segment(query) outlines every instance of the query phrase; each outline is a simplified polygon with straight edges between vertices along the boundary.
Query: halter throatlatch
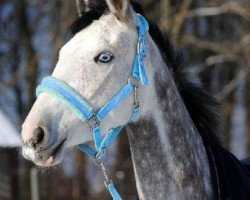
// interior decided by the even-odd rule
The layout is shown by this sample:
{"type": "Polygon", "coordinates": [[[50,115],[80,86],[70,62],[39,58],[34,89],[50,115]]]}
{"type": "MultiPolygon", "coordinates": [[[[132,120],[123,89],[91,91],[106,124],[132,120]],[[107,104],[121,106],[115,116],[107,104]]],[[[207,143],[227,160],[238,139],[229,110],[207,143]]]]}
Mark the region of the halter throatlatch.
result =
{"type": "Polygon", "coordinates": [[[95,148],[91,148],[85,144],[79,145],[78,148],[88,155],[94,158],[96,162],[100,165],[103,171],[105,178],[105,184],[107,188],[112,196],[114,200],[122,200],[119,194],[116,190],[111,180],[108,176],[106,170],[104,163],[102,161],[106,155],[107,149],[114,141],[122,130],[123,126],[120,126],[113,128],[107,132],[103,139],[101,135],[100,125],[101,121],[115,108],[119,105],[119,103],[132,93],[134,98],[134,102],[132,110],[132,113],[125,126],[135,120],[139,113],[140,109],[139,102],[137,96],[137,90],[140,84],[145,86],[149,84],[145,69],[144,63],[144,59],[147,53],[147,46],[145,42],[145,36],[149,29],[148,21],[141,15],[137,13],[137,17],[136,21],[138,30],[138,38],[137,51],[134,60],[132,75],[128,78],[128,82],[110,101],[97,112],[94,112],[94,109],[89,104],[78,92],[64,82],[54,77],[50,76],[44,78],[41,84],[37,87],[36,92],[37,96],[44,92],[45,92],[55,97],[60,101],[66,105],[67,105],[69,109],[75,113],[78,118],[84,121],[87,121],[88,124],[93,133],[93,137],[95,148]]]}

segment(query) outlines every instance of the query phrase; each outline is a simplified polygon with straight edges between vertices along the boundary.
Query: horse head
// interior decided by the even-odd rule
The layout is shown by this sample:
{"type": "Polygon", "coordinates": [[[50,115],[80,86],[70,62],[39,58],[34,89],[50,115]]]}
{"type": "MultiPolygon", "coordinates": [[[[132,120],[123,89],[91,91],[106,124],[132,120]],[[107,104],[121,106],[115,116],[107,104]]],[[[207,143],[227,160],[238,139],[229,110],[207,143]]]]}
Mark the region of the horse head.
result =
{"type": "MultiPolygon", "coordinates": [[[[84,13],[77,21],[75,28],[81,30],[73,36],[71,40],[61,48],[59,55],[59,60],[52,74],[53,77],[64,82],[80,95],[90,104],[94,111],[98,110],[103,106],[119,92],[124,85],[126,85],[133,69],[134,58],[137,51],[138,35],[138,30],[136,24],[137,16],[129,2],[126,0],[109,0],[105,1],[89,1],[85,4],[84,13]],[[99,11],[95,8],[105,8],[104,14],[99,17],[99,11]],[[83,29],[81,29],[81,23],[86,23],[86,20],[92,21],[83,29]]],[[[66,150],[77,145],[89,142],[93,140],[91,129],[86,121],[78,118],[64,103],[60,102],[57,98],[46,93],[41,93],[38,97],[24,123],[22,131],[23,147],[23,156],[40,166],[50,166],[60,163],[66,150]]],[[[108,113],[100,123],[100,128],[103,135],[113,127],[121,126],[125,125],[131,114],[131,106],[134,102],[133,95],[129,95],[121,101],[118,106],[108,113]]],[[[139,98],[142,105],[145,98],[146,92],[140,90],[139,98]]],[[[148,66],[147,61],[144,62],[148,66]]]]}

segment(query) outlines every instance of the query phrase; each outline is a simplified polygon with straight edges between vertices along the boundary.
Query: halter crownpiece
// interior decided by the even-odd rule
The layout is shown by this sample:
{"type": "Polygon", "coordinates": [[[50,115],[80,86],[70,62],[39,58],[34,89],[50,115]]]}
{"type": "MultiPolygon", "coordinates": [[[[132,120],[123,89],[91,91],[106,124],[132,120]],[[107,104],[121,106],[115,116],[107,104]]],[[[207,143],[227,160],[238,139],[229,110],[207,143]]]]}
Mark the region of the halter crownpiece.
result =
{"type": "Polygon", "coordinates": [[[139,113],[140,107],[137,95],[137,90],[140,85],[147,86],[149,83],[146,73],[144,63],[144,59],[147,53],[147,46],[145,42],[145,36],[149,29],[149,25],[146,19],[141,14],[137,14],[136,22],[138,30],[138,38],[137,51],[134,60],[132,75],[128,79],[128,83],[105,105],[96,113],[91,105],[74,89],[64,82],[54,77],[50,76],[44,78],[41,84],[37,87],[36,92],[37,96],[44,92],[56,98],[63,103],[80,119],[87,122],[93,133],[93,138],[95,147],[94,149],[84,144],[78,146],[78,148],[91,157],[95,158],[95,161],[99,161],[105,176],[105,184],[114,200],[122,200],[119,194],[116,190],[112,182],[107,175],[105,167],[101,160],[106,156],[107,149],[115,140],[123,128],[124,126],[120,126],[113,128],[107,132],[104,138],[101,137],[100,123],[111,111],[119,105],[119,103],[133,92],[134,102],[132,110],[132,114],[125,125],[130,123],[135,120],[139,113]]]}

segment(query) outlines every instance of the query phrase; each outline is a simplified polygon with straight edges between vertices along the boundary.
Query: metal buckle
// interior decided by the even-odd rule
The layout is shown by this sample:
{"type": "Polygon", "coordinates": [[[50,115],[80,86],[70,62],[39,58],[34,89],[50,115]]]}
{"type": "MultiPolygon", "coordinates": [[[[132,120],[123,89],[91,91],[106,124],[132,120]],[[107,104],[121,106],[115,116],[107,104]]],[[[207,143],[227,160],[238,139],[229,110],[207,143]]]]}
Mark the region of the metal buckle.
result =
{"type": "Polygon", "coordinates": [[[88,120],[87,123],[89,126],[91,130],[92,130],[99,126],[100,125],[100,121],[97,119],[96,115],[92,115],[94,116],[88,120]]]}
{"type": "Polygon", "coordinates": [[[129,83],[134,86],[134,90],[133,95],[134,100],[133,107],[135,108],[139,107],[140,103],[139,105],[138,95],[137,91],[140,85],[140,80],[137,78],[133,76],[130,76],[128,80],[128,84],[129,83]]]}
{"type": "Polygon", "coordinates": [[[128,80],[128,84],[129,83],[135,87],[139,87],[140,83],[140,80],[137,78],[133,76],[130,76],[128,80]]]}
{"type": "Polygon", "coordinates": [[[114,183],[112,181],[111,179],[108,179],[104,181],[104,183],[106,187],[107,189],[109,185],[114,183]]]}
{"type": "Polygon", "coordinates": [[[101,164],[106,164],[107,162],[107,156],[102,157],[104,158],[99,159],[95,157],[94,160],[95,165],[100,167],[103,165],[101,164]]]}
{"type": "Polygon", "coordinates": [[[107,154],[106,156],[107,152],[107,148],[105,147],[100,150],[102,151],[98,151],[95,156],[94,159],[97,165],[99,164],[97,163],[102,163],[103,161],[106,162],[106,160],[107,154]]]}
{"type": "Polygon", "coordinates": [[[137,52],[140,56],[145,57],[147,53],[147,46],[144,39],[140,39],[138,42],[137,48],[137,52]]]}

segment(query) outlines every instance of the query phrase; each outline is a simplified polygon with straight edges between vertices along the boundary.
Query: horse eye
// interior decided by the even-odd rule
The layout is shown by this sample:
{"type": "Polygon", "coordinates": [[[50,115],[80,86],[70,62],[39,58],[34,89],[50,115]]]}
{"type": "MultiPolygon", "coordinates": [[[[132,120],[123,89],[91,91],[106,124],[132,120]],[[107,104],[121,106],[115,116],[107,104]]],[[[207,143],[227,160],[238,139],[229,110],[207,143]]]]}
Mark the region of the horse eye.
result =
{"type": "Polygon", "coordinates": [[[113,55],[111,53],[105,52],[100,54],[95,58],[95,62],[102,63],[106,63],[110,62],[113,58],[113,55]]]}

